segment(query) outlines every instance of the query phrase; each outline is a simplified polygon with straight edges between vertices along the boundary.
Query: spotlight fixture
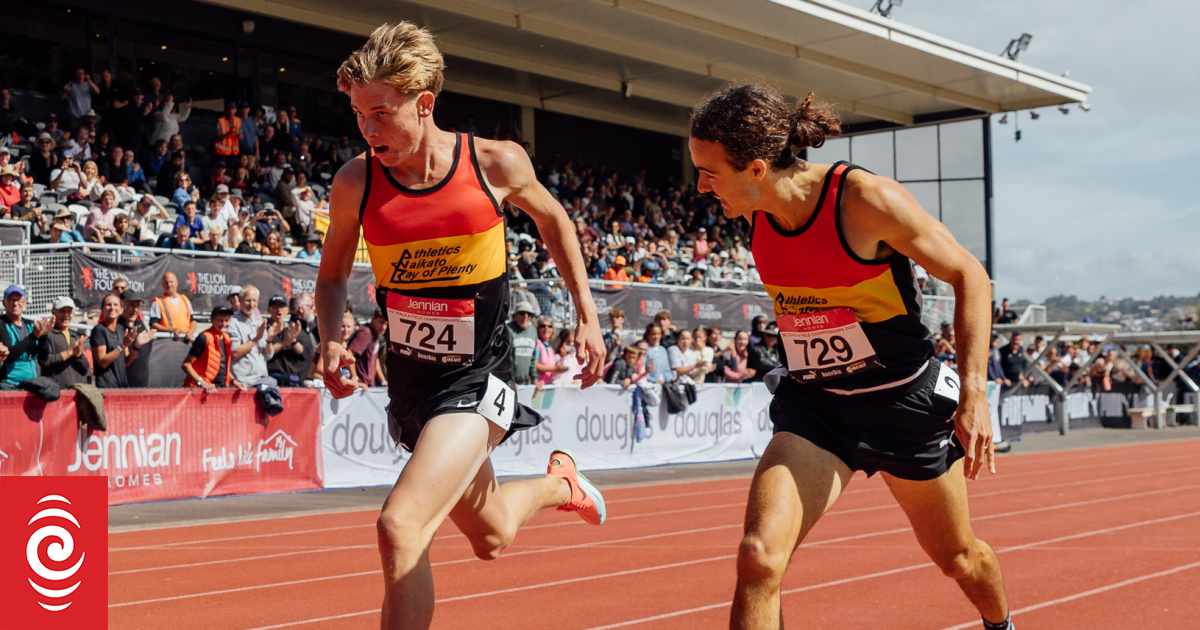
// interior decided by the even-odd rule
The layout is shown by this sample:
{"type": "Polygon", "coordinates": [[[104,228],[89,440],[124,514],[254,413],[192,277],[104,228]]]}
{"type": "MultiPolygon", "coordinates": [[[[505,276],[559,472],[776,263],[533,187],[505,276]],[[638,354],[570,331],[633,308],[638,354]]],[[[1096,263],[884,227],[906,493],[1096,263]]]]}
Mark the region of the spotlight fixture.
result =
{"type": "Polygon", "coordinates": [[[1019,37],[1011,40],[1006,48],[1001,54],[1014,61],[1018,60],[1019,54],[1027,49],[1032,38],[1032,34],[1024,33],[1019,37]]]}
{"type": "Polygon", "coordinates": [[[876,0],[870,11],[872,13],[878,13],[881,17],[890,18],[893,10],[902,6],[904,0],[886,0],[887,2],[886,6],[884,6],[885,0],[876,0]]]}
{"type": "Polygon", "coordinates": [[[1033,120],[1037,120],[1041,117],[1040,116],[1036,111],[1030,111],[1030,119],[1033,120]]]}
{"type": "Polygon", "coordinates": [[[999,120],[998,123],[1002,125],[1004,125],[1008,123],[1008,117],[1006,112],[999,120]]]}
{"type": "Polygon", "coordinates": [[[1090,104],[1086,103],[1079,103],[1079,107],[1082,111],[1087,112],[1091,112],[1089,111],[1093,108],[1090,104]]]}
{"type": "Polygon", "coordinates": [[[1062,105],[1057,108],[1063,115],[1067,115],[1071,112],[1070,111],[1068,107],[1064,105],[1062,105]]]}

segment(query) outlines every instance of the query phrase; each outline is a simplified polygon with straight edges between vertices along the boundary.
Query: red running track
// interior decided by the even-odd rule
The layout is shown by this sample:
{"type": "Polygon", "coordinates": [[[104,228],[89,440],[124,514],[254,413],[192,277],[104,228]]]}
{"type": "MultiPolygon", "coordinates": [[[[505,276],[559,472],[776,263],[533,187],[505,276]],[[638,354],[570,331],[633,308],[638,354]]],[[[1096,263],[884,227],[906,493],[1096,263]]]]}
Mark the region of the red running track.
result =
{"type": "MultiPolygon", "coordinates": [[[[1196,629],[1200,623],[1200,465],[1200,440],[1014,456],[999,460],[1001,474],[969,483],[975,531],[1000,553],[1014,619],[1021,629],[1196,629]]],[[[748,478],[608,490],[609,522],[596,529],[565,513],[546,511],[533,518],[500,560],[488,563],[475,559],[467,542],[449,522],[441,529],[431,551],[438,597],[434,628],[594,630],[613,628],[690,630],[727,627],[748,478]]],[[[354,512],[110,534],[110,624],[112,628],[203,628],[207,630],[378,628],[382,587],[374,531],[375,511],[354,512]]],[[[952,629],[981,627],[977,614],[955,585],[928,562],[881,479],[856,476],[832,512],[817,525],[793,561],[784,582],[783,613],[790,628],[952,629]]]]}

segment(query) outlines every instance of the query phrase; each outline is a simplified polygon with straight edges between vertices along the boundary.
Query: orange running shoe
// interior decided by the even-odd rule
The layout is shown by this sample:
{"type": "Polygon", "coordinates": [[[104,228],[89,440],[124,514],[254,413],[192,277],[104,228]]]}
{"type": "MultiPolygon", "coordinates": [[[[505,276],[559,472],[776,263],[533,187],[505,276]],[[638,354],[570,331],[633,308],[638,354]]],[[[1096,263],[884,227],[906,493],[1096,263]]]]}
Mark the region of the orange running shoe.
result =
{"type": "Polygon", "coordinates": [[[570,486],[571,498],[567,505],[557,508],[559,511],[577,512],[584,521],[593,525],[601,525],[606,520],[606,506],[601,492],[577,468],[573,454],[569,451],[564,449],[551,452],[547,473],[565,479],[570,486]]]}

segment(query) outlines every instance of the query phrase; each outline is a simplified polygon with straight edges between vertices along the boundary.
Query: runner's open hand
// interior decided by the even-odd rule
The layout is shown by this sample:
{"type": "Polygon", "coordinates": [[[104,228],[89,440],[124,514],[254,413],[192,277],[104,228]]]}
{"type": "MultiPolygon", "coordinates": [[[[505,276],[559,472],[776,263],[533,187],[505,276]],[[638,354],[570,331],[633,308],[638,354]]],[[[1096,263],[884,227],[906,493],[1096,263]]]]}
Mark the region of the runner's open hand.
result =
{"type": "Polygon", "coordinates": [[[324,366],[322,377],[327,388],[336,399],[344,398],[353,393],[358,383],[354,373],[355,357],[350,351],[339,343],[326,341],[322,343],[320,351],[324,366]],[[342,368],[348,368],[349,377],[342,373],[342,368]]]}
{"type": "Polygon", "coordinates": [[[602,380],[606,356],[606,348],[599,324],[593,321],[579,324],[576,331],[576,343],[578,360],[585,362],[581,374],[575,377],[585,389],[602,380]]]}
{"type": "Polygon", "coordinates": [[[986,462],[988,470],[995,474],[993,435],[986,399],[969,395],[964,391],[954,418],[956,436],[965,449],[964,474],[969,479],[977,479],[980,471],[986,462]]]}

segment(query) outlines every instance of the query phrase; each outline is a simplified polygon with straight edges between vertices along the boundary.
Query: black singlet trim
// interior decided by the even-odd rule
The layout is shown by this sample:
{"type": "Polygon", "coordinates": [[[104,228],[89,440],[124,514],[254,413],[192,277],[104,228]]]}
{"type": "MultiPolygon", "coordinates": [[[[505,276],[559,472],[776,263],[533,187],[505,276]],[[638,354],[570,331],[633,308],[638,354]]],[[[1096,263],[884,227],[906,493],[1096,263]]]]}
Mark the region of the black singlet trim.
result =
{"type": "Polygon", "coordinates": [[[850,258],[859,264],[869,266],[890,265],[898,252],[874,261],[859,257],[850,247],[845,237],[842,225],[842,212],[843,190],[850,172],[857,170],[862,170],[867,173],[871,172],[859,166],[851,165],[843,172],[838,188],[834,211],[834,221],[837,234],[844,251],[850,258]]]}
{"type": "Polygon", "coordinates": [[[476,175],[480,186],[492,203],[498,216],[503,216],[500,205],[495,198],[487,183],[483,176],[476,152],[473,133],[467,132],[470,154],[474,169],[476,175]]]}
{"type": "Polygon", "coordinates": [[[372,173],[375,161],[371,149],[368,149],[365,161],[366,163],[366,172],[364,188],[360,205],[359,216],[360,226],[361,226],[365,215],[365,211],[367,207],[371,189],[372,173]]]}
{"type": "Polygon", "coordinates": [[[846,162],[840,161],[831,166],[824,178],[821,191],[814,212],[802,226],[794,230],[790,231],[784,229],[779,225],[771,214],[763,212],[766,217],[771,228],[779,235],[786,238],[796,237],[802,234],[813,225],[823,207],[831,184],[833,174],[838,166],[846,162]]]}
{"type": "Polygon", "coordinates": [[[757,228],[757,218],[760,211],[752,212],[751,223],[751,227],[746,239],[746,244],[748,248],[752,249],[754,236],[757,228]]]}
{"type": "Polygon", "coordinates": [[[462,133],[455,133],[456,137],[456,143],[452,163],[446,176],[438,183],[428,188],[416,189],[412,189],[404,186],[398,183],[391,174],[389,169],[381,164],[381,170],[391,185],[401,192],[410,195],[418,196],[431,194],[439,190],[449,183],[456,173],[461,151],[462,133]]]}

